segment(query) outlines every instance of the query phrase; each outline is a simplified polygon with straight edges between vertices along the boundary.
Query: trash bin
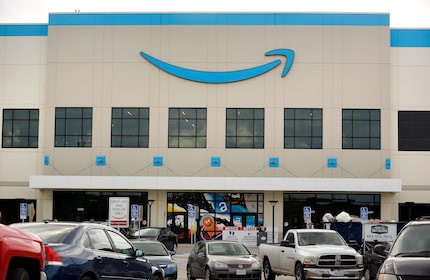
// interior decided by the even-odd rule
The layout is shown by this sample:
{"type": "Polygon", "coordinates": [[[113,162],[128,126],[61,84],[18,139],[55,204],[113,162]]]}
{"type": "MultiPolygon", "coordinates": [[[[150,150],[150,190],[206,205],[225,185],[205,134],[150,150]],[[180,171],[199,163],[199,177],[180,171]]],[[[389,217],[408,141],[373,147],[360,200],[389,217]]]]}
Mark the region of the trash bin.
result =
{"type": "Polygon", "coordinates": [[[257,231],[257,246],[261,244],[262,243],[267,243],[267,232],[263,231],[259,231],[258,233],[257,231]]]}

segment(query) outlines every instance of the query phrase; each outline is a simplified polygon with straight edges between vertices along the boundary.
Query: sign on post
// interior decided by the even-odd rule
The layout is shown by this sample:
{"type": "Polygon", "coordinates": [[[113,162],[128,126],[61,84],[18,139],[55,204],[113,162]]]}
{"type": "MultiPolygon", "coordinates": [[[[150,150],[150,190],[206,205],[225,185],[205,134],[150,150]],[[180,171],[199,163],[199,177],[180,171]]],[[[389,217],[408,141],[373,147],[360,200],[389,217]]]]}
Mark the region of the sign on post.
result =
{"type": "Polygon", "coordinates": [[[123,228],[128,228],[129,226],[129,198],[127,197],[110,197],[109,200],[109,218],[110,224],[112,227],[123,228]]]}
{"type": "Polygon", "coordinates": [[[20,218],[21,220],[25,220],[27,217],[27,203],[20,203],[20,218]]]}
{"type": "Polygon", "coordinates": [[[366,207],[361,207],[360,210],[360,214],[361,222],[363,223],[367,223],[368,219],[368,208],[366,207]]]}
{"type": "Polygon", "coordinates": [[[311,221],[311,207],[304,207],[303,210],[303,215],[305,223],[310,223],[311,221]]]}
{"type": "Polygon", "coordinates": [[[131,218],[133,219],[137,219],[138,217],[138,205],[136,204],[132,204],[131,207],[131,218]]]}

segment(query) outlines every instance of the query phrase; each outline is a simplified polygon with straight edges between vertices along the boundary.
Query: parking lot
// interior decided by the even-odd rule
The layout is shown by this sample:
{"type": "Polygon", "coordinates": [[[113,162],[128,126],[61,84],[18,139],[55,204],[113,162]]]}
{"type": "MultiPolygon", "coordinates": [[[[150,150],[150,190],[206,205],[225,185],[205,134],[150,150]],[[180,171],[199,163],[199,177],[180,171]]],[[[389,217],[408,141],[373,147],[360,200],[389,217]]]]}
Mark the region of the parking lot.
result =
{"type": "MultiPolygon", "coordinates": [[[[187,279],[186,270],[186,266],[188,254],[193,246],[190,244],[179,244],[177,252],[174,256],[174,259],[177,261],[178,265],[178,280],[185,280],[187,279]]],[[[278,280],[291,280],[295,279],[293,277],[279,276],[275,278],[278,280]]],[[[253,247],[247,247],[252,251],[250,252],[257,253],[258,251],[258,247],[256,246],[251,246],[253,247]]]]}

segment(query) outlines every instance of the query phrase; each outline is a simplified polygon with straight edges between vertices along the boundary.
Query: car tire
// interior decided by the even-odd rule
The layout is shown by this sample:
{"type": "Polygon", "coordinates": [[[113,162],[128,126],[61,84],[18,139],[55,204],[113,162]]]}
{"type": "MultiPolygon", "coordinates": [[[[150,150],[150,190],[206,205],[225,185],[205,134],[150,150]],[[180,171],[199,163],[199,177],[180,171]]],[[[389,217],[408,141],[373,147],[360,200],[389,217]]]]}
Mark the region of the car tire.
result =
{"type": "Polygon", "coordinates": [[[204,280],[211,280],[211,273],[209,269],[210,268],[207,268],[205,269],[204,280]]]}
{"type": "Polygon", "coordinates": [[[153,275],[152,280],[161,280],[161,278],[158,274],[154,274],[156,275],[153,275]]]}
{"type": "Polygon", "coordinates": [[[187,280],[195,280],[196,278],[192,276],[191,270],[189,266],[187,264],[187,280]]]}
{"type": "Polygon", "coordinates": [[[298,280],[306,280],[305,275],[304,277],[304,272],[303,267],[301,263],[297,263],[295,267],[295,279],[298,280]]]}
{"type": "Polygon", "coordinates": [[[274,280],[276,276],[272,270],[270,264],[269,260],[265,259],[263,265],[263,275],[265,280],[274,280]]]}
{"type": "Polygon", "coordinates": [[[364,270],[364,275],[363,273],[364,280],[372,280],[372,278],[370,274],[370,270],[366,267],[364,270]]]}
{"type": "Polygon", "coordinates": [[[31,279],[29,274],[25,268],[19,267],[15,267],[17,268],[13,268],[12,271],[9,272],[7,277],[6,280],[29,280],[31,279]]]}
{"type": "Polygon", "coordinates": [[[80,280],[93,280],[93,278],[89,277],[91,276],[85,275],[81,277],[80,280]]]}

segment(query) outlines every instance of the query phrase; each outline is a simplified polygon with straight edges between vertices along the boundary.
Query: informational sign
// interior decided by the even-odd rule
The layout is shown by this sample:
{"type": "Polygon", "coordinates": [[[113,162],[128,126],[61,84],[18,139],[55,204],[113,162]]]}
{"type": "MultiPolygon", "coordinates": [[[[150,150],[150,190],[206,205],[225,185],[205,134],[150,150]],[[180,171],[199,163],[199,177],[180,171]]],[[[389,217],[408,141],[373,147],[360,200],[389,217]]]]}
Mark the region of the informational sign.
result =
{"type": "Polygon", "coordinates": [[[110,197],[109,200],[109,218],[110,224],[112,227],[121,228],[128,228],[129,226],[129,198],[127,197],[110,197]]]}
{"type": "Polygon", "coordinates": [[[385,242],[394,241],[397,235],[397,224],[393,223],[387,223],[373,224],[365,223],[367,224],[363,224],[363,239],[366,241],[381,241],[385,242]]]}
{"type": "Polygon", "coordinates": [[[196,215],[196,207],[193,205],[188,205],[188,215],[189,219],[195,219],[196,215]]]}
{"type": "Polygon", "coordinates": [[[20,219],[23,220],[27,219],[27,203],[20,203],[20,219]]]}
{"type": "Polygon", "coordinates": [[[360,216],[362,223],[367,223],[368,219],[368,208],[366,207],[361,207],[360,210],[360,216]]]}
{"type": "Polygon", "coordinates": [[[139,208],[137,204],[132,204],[131,207],[131,218],[133,219],[137,219],[138,217],[139,208]]]}
{"type": "Polygon", "coordinates": [[[303,209],[304,221],[306,222],[310,222],[311,220],[311,207],[304,207],[303,209]]]}

